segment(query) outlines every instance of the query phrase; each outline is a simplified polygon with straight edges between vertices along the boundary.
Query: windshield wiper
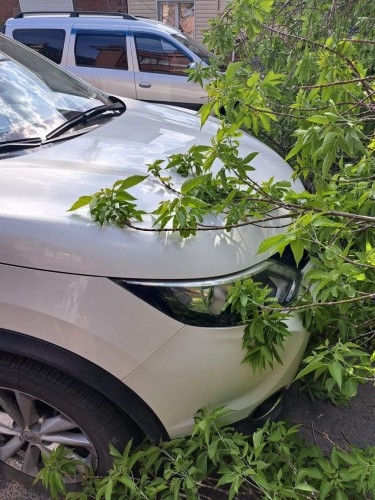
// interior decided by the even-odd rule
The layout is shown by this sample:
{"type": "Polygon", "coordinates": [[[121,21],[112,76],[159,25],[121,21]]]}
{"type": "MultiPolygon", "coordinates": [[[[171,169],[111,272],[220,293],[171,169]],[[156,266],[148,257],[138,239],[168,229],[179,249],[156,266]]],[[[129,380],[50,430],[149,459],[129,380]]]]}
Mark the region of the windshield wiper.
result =
{"type": "Polygon", "coordinates": [[[32,137],[30,138],[18,139],[6,141],[0,143],[0,153],[4,153],[8,150],[14,150],[27,148],[31,148],[40,146],[43,142],[42,138],[38,137],[32,137]]]}
{"type": "Polygon", "coordinates": [[[83,112],[69,120],[65,122],[54,130],[49,133],[46,137],[46,141],[50,140],[63,134],[68,130],[75,127],[76,125],[83,124],[95,117],[107,115],[108,117],[121,114],[125,111],[126,107],[124,103],[120,101],[109,105],[105,105],[93,108],[87,111],[83,112]]]}

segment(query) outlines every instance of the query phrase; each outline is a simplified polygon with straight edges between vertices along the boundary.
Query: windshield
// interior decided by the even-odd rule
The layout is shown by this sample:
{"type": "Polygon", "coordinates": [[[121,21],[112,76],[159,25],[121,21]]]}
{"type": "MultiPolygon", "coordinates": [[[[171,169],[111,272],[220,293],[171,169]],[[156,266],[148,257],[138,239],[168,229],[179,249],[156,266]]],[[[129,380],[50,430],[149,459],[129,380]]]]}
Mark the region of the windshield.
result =
{"type": "Polygon", "coordinates": [[[215,58],[215,54],[209,51],[201,44],[188,35],[184,33],[172,33],[172,37],[173,37],[181,43],[208,65],[211,65],[211,60],[215,58]]]}
{"type": "Polygon", "coordinates": [[[73,117],[93,108],[111,104],[111,102],[107,97],[69,74],[31,50],[5,37],[0,34],[0,143],[37,137],[45,138],[49,133],[73,117]]]}

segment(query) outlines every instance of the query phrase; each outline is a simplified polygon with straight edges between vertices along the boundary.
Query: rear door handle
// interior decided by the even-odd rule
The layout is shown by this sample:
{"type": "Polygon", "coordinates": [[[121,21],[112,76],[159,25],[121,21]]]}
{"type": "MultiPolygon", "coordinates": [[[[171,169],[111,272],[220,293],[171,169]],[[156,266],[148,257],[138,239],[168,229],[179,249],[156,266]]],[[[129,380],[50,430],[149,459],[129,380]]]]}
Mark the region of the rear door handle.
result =
{"type": "Polygon", "coordinates": [[[140,82],[139,85],[141,88],[150,88],[151,86],[151,84],[147,82],[140,82]]]}

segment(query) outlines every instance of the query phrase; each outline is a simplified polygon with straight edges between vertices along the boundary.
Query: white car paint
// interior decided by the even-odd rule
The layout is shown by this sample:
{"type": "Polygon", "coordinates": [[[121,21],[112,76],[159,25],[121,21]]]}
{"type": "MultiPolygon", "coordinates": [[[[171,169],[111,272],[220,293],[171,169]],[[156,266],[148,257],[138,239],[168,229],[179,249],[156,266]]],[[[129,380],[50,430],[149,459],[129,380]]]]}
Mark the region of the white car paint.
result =
{"type": "MultiPolygon", "coordinates": [[[[221,328],[190,326],[168,316],[107,278],[131,278],[141,280],[173,280],[213,278],[249,269],[267,257],[256,253],[264,237],[279,233],[281,229],[246,226],[227,233],[221,230],[201,233],[184,241],[176,234],[149,233],[108,225],[101,227],[92,221],[86,208],[72,214],[66,211],[78,197],[112,185],[118,178],[147,173],[146,163],[186,150],[193,144],[209,144],[211,135],[217,130],[218,122],[210,118],[201,130],[199,118],[190,112],[125,99],[127,108],[125,112],[86,134],[0,160],[0,329],[9,330],[59,346],[102,368],[129,387],[153,410],[171,436],[189,433],[196,410],[208,404],[227,404],[233,409],[232,420],[242,419],[270,395],[291,384],[309,337],[297,315],[288,320],[291,335],[282,354],[283,365],[275,364],[274,369],[255,374],[248,365],[241,364],[243,326],[221,328]]],[[[259,152],[253,163],[256,169],[251,176],[260,182],[274,176],[276,180],[291,179],[292,170],[280,157],[256,139],[244,134],[241,140],[240,154],[259,152]]],[[[157,181],[149,179],[132,190],[143,210],[151,210],[169,194],[157,181]]],[[[35,56],[28,50],[25,54],[31,59],[35,56]]]]}
{"type": "MultiPolygon", "coordinates": [[[[0,208],[4,222],[0,227],[0,242],[8,251],[4,263],[21,266],[36,266],[40,269],[63,272],[77,272],[103,276],[152,279],[177,279],[224,275],[243,270],[263,260],[265,255],[256,255],[259,245],[265,237],[277,234],[277,230],[249,226],[227,233],[223,231],[203,232],[185,241],[175,234],[144,233],[116,227],[101,227],[91,221],[86,208],[73,215],[66,211],[80,196],[93,193],[102,187],[109,187],[118,179],[137,174],[147,175],[147,164],[170,155],[185,151],[194,144],[207,144],[219,125],[212,119],[200,130],[198,117],[187,111],[126,100],[127,110],[121,117],[87,134],[34,153],[1,161],[0,208]],[[25,237],[33,241],[33,253],[23,251],[25,237]],[[50,248],[67,255],[74,255],[74,259],[60,259],[50,248]],[[216,259],[197,259],[197,254],[212,255],[213,251],[216,259]],[[96,239],[95,246],[91,245],[92,238],[96,239]],[[6,221],[7,215],[11,221],[9,226],[6,221]],[[181,251],[184,263],[181,267],[181,251]],[[13,237],[9,241],[9,231],[13,237]]],[[[243,156],[255,151],[260,151],[253,163],[257,169],[252,176],[257,181],[266,180],[273,175],[278,181],[290,176],[290,167],[275,153],[259,141],[244,133],[240,151],[243,156]]],[[[140,207],[149,212],[156,208],[161,200],[170,195],[154,179],[132,188],[132,192],[139,201],[140,207]]]]}

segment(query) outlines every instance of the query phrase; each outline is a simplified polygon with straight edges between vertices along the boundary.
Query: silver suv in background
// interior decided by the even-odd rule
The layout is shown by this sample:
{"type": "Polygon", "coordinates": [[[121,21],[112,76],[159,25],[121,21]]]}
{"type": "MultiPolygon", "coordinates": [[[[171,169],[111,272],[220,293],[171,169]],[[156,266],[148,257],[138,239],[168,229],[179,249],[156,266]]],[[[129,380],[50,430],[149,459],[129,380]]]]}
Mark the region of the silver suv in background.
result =
{"type": "Polygon", "coordinates": [[[36,50],[54,62],[100,89],[109,93],[139,100],[184,106],[193,109],[199,109],[207,100],[206,92],[199,84],[188,81],[187,69],[196,64],[208,65],[214,56],[203,46],[189,36],[174,28],[160,22],[119,13],[82,12],[49,13],[21,13],[13,18],[7,20],[2,29],[5,34],[36,50]]]}

